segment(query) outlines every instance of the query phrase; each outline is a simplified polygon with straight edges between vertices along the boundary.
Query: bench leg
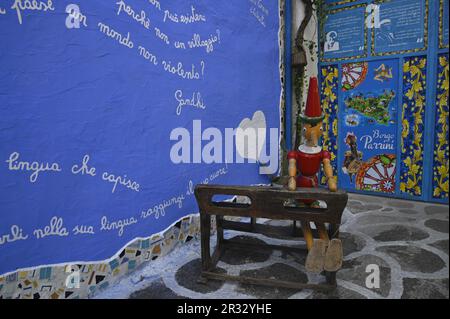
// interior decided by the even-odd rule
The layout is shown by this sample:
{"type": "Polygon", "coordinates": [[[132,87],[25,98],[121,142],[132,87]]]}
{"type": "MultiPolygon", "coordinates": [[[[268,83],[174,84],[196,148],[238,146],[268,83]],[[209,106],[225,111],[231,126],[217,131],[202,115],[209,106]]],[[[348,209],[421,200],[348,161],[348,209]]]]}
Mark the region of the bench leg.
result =
{"type": "Polygon", "coordinates": [[[337,285],[336,276],[336,272],[327,272],[325,271],[326,282],[328,285],[335,286],[337,285]]]}
{"type": "Polygon", "coordinates": [[[217,241],[217,247],[220,249],[222,246],[224,239],[223,221],[223,216],[219,215],[216,215],[216,223],[217,241]]]}
{"type": "Polygon", "coordinates": [[[330,239],[337,238],[339,238],[339,224],[330,224],[329,227],[328,231],[328,235],[330,239]]]}
{"type": "Polygon", "coordinates": [[[211,216],[207,214],[201,214],[200,217],[201,244],[201,255],[202,267],[202,271],[208,271],[210,267],[211,263],[210,246],[211,224],[211,216]]]}
{"type": "Polygon", "coordinates": [[[256,218],[255,217],[251,217],[251,226],[253,230],[254,228],[254,227],[256,224],[256,218]]]}

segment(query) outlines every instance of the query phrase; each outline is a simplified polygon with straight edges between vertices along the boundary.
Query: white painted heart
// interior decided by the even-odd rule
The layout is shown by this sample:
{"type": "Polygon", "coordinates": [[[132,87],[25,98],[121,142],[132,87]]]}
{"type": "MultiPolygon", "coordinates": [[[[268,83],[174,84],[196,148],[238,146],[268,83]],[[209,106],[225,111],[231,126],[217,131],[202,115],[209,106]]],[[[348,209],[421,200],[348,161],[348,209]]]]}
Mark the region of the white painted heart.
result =
{"type": "Polygon", "coordinates": [[[265,116],[263,112],[258,110],[253,115],[252,119],[244,118],[240,123],[236,131],[236,149],[238,153],[241,157],[258,161],[262,150],[265,144],[266,136],[266,121],[265,116]]]}

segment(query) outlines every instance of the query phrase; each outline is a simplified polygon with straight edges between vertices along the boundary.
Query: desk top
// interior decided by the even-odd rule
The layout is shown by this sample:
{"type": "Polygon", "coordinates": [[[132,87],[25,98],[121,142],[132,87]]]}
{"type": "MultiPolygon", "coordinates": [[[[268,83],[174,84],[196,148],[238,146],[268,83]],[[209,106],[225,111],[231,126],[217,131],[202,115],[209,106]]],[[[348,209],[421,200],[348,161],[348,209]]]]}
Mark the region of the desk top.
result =
{"type": "Polygon", "coordinates": [[[195,187],[195,194],[200,210],[201,214],[223,215],[247,217],[255,217],[279,219],[307,220],[325,222],[339,223],[344,209],[348,200],[348,196],[346,192],[342,190],[332,192],[324,188],[298,188],[294,192],[279,186],[248,186],[226,185],[204,185],[200,184],[195,187]],[[249,199],[248,203],[238,203],[227,201],[217,202],[212,200],[215,195],[241,196],[245,196],[249,199]],[[302,202],[304,200],[318,200],[325,203],[325,207],[293,206],[292,201],[302,202]]]}

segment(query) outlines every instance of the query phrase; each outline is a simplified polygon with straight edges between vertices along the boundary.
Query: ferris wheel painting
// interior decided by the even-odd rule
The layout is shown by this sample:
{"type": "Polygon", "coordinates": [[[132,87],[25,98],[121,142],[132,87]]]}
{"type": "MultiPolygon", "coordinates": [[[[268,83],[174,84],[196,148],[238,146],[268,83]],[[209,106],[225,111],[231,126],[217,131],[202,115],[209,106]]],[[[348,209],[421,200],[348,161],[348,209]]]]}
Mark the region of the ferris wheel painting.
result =
{"type": "Polygon", "coordinates": [[[347,91],[355,88],[359,86],[366,78],[367,73],[368,69],[368,62],[356,62],[352,63],[342,64],[342,73],[341,86],[343,91],[347,91]]]}
{"type": "Polygon", "coordinates": [[[383,155],[378,155],[371,158],[363,164],[361,166],[357,174],[355,183],[358,190],[370,191],[388,193],[395,193],[396,160],[395,155],[389,154],[381,154],[383,155]]]}

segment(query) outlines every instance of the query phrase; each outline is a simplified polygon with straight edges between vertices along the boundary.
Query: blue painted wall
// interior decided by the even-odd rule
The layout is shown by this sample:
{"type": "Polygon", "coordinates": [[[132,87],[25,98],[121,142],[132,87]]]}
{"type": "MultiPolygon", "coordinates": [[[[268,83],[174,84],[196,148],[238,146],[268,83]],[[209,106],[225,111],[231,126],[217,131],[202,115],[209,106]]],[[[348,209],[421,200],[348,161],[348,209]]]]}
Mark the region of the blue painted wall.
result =
{"type": "MultiPolygon", "coordinates": [[[[160,232],[184,216],[198,211],[192,191],[194,185],[200,183],[243,184],[268,183],[267,175],[260,174],[259,163],[225,163],[225,144],[214,133],[225,133],[225,128],[262,126],[267,128],[266,141],[270,138],[268,129],[280,127],[279,10],[277,1],[136,1],[37,1],[36,11],[27,9],[31,1],[7,0],[0,4],[0,274],[26,267],[80,261],[106,260],[133,239],[160,232]],[[170,155],[175,144],[181,140],[175,128],[187,133],[187,158],[191,163],[175,164],[170,155]],[[212,140],[222,143],[214,152],[204,147],[212,140]],[[207,154],[216,155],[214,163],[208,163],[207,154]],[[204,132],[211,126],[218,130],[204,132]]],[[[272,133],[275,142],[280,139],[276,132],[272,133]]],[[[231,145],[236,155],[235,140],[231,145]]],[[[278,158],[278,145],[274,152],[278,158]]]]}

